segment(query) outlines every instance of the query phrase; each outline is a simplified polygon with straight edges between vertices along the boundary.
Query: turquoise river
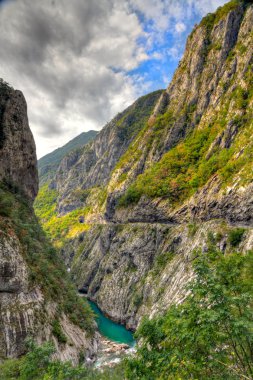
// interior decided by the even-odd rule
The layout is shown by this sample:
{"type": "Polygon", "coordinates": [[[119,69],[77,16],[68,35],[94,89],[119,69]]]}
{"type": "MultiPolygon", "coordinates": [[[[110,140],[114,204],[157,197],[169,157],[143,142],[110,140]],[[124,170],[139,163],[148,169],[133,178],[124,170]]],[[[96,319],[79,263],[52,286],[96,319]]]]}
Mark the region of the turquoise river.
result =
{"type": "Polygon", "coordinates": [[[133,335],[133,333],[128,330],[123,326],[114,322],[105,316],[93,301],[88,301],[90,305],[96,316],[96,321],[98,325],[98,329],[101,334],[102,335],[110,340],[114,341],[115,342],[128,344],[130,347],[134,346],[135,342],[133,335]]]}

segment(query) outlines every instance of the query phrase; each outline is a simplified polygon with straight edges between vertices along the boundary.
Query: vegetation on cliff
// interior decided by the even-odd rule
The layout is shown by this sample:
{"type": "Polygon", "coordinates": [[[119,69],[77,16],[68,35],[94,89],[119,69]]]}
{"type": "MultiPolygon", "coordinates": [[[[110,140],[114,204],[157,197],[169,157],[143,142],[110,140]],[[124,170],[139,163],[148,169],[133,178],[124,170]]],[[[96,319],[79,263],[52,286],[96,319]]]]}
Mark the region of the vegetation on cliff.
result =
{"type": "MultiPolygon", "coordinates": [[[[103,129],[97,151],[102,150],[101,166],[95,161],[93,168],[97,166],[93,176],[104,184],[102,201],[104,214],[107,196],[106,218],[113,207],[122,217],[119,229],[127,230],[124,217],[129,211],[130,217],[126,220],[133,222],[132,210],[121,210],[148,198],[161,198],[168,202],[153,202],[154,205],[161,203],[166,211],[175,210],[194,195],[202,193],[201,205],[195,204],[191,208],[207,209],[207,217],[191,220],[191,213],[182,209],[184,223],[189,221],[189,238],[196,236],[200,221],[213,218],[208,213],[208,206],[219,209],[220,198],[234,190],[239,190],[231,203],[228,195],[225,207],[227,213],[241,211],[238,200],[243,192],[250,202],[251,194],[244,190],[252,185],[253,141],[252,107],[253,97],[252,57],[250,50],[252,45],[251,16],[245,16],[251,1],[232,1],[213,14],[205,17],[189,38],[187,51],[167,92],[166,105],[148,121],[148,114],[140,110],[133,115],[128,109],[109,124],[122,143],[126,140],[130,143],[110,168],[110,149],[103,150],[106,143],[110,142],[113,152],[118,139],[112,140],[103,129]]],[[[138,238],[149,251],[142,257],[138,250],[140,244],[133,239],[134,233],[121,233],[112,229],[100,240],[96,239],[95,233],[80,244],[72,261],[73,277],[97,298],[106,297],[111,284],[126,289],[130,282],[131,296],[124,296],[120,305],[137,314],[142,306],[146,312],[151,310],[150,300],[157,302],[151,312],[163,309],[164,293],[171,297],[168,288],[178,295],[177,302],[182,301],[181,276],[186,283],[192,275],[186,272],[193,267],[195,278],[187,287],[188,296],[183,303],[170,307],[167,312],[151,320],[144,319],[137,333],[140,344],[136,357],[126,361],[124,365],[125,377],[130,380],[183,379],[239,380],[253,378],[253,326],[252,313],[253,279],[252,274],[253,252],[246,252],[251,244],[250,235],[241,225],[250,225],[251,218],[239,218],[239,226],[228,226],[225,221],[228,214],[222,212],[214,214],[224,225],[220,230],[217,223],[215,233],[205,230],[206,224],[199,235],[199,251],[188,249],[192,242],[186,239],[186,232],[177,232],[166,241],[161,252],[157,252],[164,231],[155,231],[156,251],[154,255],[148,243],[144,242],[142,235],[138,238]],[[236,252],[246,234],[248,239],[243,253],[236,252]],[[119,270],[120,256],[127,262],[123,276],[119,270]],[[146,272],[143,261],[151,261],[146,272]],[[171,273],[181,269],[179,276],[171,273]],[[89,274],[84,282],[84,270],[89,274]],[[177,259],[178,266],[172,265],[177,259]]],[[[47,184],[41,190],[36,203],[36,211],[51,238],[62,241],[77,235],[88,227],[78,221],[79,214],[86,216],[93,211],[89,195],[94,178],[89,177],[90,171],[80,174],[80,166],[73,166],[71,179],[81,187],[75,190],[71,180],[69,184],[61,183],[63,191],[60,195],[47,184]],[[64,207],[77,199],[83,203],[83,208],[77,206],[65,215],[57,217],[56,197],[64,207]]],[[[83,368],[79,373],[73,374],[72,379],[90,378],[83,368]]],[[[81,158],[84,167],[91,157],[86,152],[81,158]]],[[[50,359],[44,375],[50,377],[52,363],[50,359]]],[[[65,340],[55,322],[54,329],[59,338],[65,340]]],[[[122,379],[124,375],[114,372],[114,376],[122,379]]],[[[141,222],[142,212],[139,207],[138,217],[141,222]]],[[[115,311],[115,297],[111,310],[115,311]]],[[[149,209],[143,216],[150,217],[149,209]]],[[[61,371],[60,363],[55,366],[61,371]]],[[[243,212],[248,207],[242,206],[243,212]]]]}
{"type": "Polygon", "coordinates": [[[40,187],[39,193],[34,203],[35,211],[37,216],[43,224],[43,228],[48,235],[48,237],[55,241],[56,245],[63,244],[64,240],[73,237],[79,233],[85,231],[89,228],[86,224],[79,222],[79,217],[82,216],[84,217],[89,211],[89,207],[83,208],[78,208],[71,212],[61,217],[58,216],[56,208],[57,204],[56,202],[58,194],[55,189],[50,189],[49,185],[50,184],[46,183],[40,187]]]}
{"type": "MultiPolygon", "coordinates": [[[[234,73],[225,80],[221,77],[217,85],[219,96],[219,108],[212,104],[207,115],[198,113],[199,103],[203,98],[195,99],[194,103],[185,105],[185,110],[177,110],[177,98],[169,106],[165,113],[158,115],[153,123],[152,127],[146,128],[146,136],[140,134],[136,141],[146,141],[144,148],[147,156],[152,151],[161,149],[165,136],[174,136],[179,122],[183,117],[184,125],[178,140],[173,143],[169,150],[164,152],[158,162],[149,163],[145,171],[129,183],[128,177],[131,176],[132,165],[141,158],[141,150],[133,149],[135,142],[124,155],[117,166],[117,170],[124,173],[124,179],[128,185],[118,202],[118,207],[126,207],[139,201],[142,195],[151,198],[167,198],[173,206],[177,205],[189,198],[201,188],[214,176],[218,176],[224,188],[234,182],[243,186],[248,185],[251,181],[253,143],[251,138],[253,131],[252,116],[253,88],[252,58],[250,54],[243,72],[234,73]]],[[[210,14],[203,19],[199,26],[208,29],[214,39],[214,26],[231,11],[236,9],[243,2],[233,1],[221,8],[214,14],[210,14]]],[[[226,57],[224,67],[225,73],[237,62],[236,57],[244,58],[249,51],[250,46],[244,45],[242,41],[238,41],[226,57]]],[[[208,54],[209,59],[205,64],[205,69],[199,75],[198,81],[199,85],[204,81],[209,70],[208,66],[217,52],[216,40],[209,43],[208,54]]],[[[183,61],[177,72],[178,77],[184,63],[185,67],[190,63],[183,61]]],[[[248,44],[252,39],[252,33],[247,40],[248,44]]],[[[121,181],[118,177],[118,187],[121,181]]],[[[223,49],[221,44],[218,50],[223,49]]]]}
{"type": "MultiPolygon", "coordinates": [[[[141,196],[145,195],[152,198],[159,197],[166,197],[170,199],[171,203],[180,203],[192,195],[210,179],[213,175],[218,175],[224,185],[231,184],[236,175],[240,172],[240,181],[244,186],[251,182],[250,170],[253,157],[253,143],[250,138],[253,132],[252,115],[253,117],[252,108],[249,108],[247,115],[236,117],[229,122],[241,130],[233,145],[228,148],[216,149],[209,157],[208,153],[212,147],[215,140],[224,130],[224,126],[228,122],[226,113],[216,119],[215,122],[209,124],[200,129],[194,129],[185,139],[163,156],[161,160],[137,178],[135,182],[129,187],[124,195],[119,199],[118,206],[124,206],[138,202],[141,196]]],[[[252,101],[253,91],[253,86],[249,94],[247,91],[246,104],[252,101]]],[[[237,96],[237,104],[241,99],[237,96]]]]}
{"type": "Polygon", "coordinates": [[[69,380],[122,380],[124,377],[123,369],[119,368],[110,369],[108,368],[101,372],[90,368],[86,368],[82,366],[72,366],[70,362],[61,363],[63,362],[53,360],[52,357],[55,351],[53,345],[49,343],[46,343],[42,346],[36,346],[32,341],[28,341],[27,344],[29,352],[20,359],[15,359],[9,360],[2,364],[0,364],[0,380],[69,380]]]}
{"type": "MultiPolygon", "coordinates": [[[[95,207],[101,210],[107,198],[107,186],[104,186],[99,183],[86,188],[82,188],[79,181],[79,187],[72,188],[72,178],[74,183],[77,176],[87,175],[90,173],[83,173],[79,169],[75,172],[75,167],[73,167],[73,179],[71,176],[68,184],[71,188],[67,198],[61,197],[61,192],[56,190],[51,184],[52,177],[48,168],[48,162],[52,160],[52,165],[56,164],[64,179],[71,172],[72,168],[68,169],[63,169],[59,163],[59,159],[66,159],[69,153],[76,154],[72,142],[39,160],[40,189],[34,204],[35,211],[49,237],[54,240],[56,245],[62,245],[65,240],[70,239],[89,228],[85,223],[79,223],[79,216],[85,217],[93,212],[95,207]],[[74,210],[63,213],[66,215],[59,215],[57,208],[59,197],[66,208],[72,203],[78,203],[78,206],[73,206],[74,210]]],[[[125,145],[127,146],[145,126],[153,110],[154,106],[162,92],[160,89],[136,100],[132,105],[122,112],[117,115],[104,129],[105,133],[107,131],[111,138],[116,140],[118,145],[119,151],[125,145]]],[[[103,165],[109,161],[117,163],[117,159],[113,156],[117,153],[112,148],[113,155],[110,159],[110,151],[108,150],[97,159],[102,161],[97,165],[102,165],[101,171],[103,171],[103,165]]],[[[91,148],[90,144],[86,150],[89,152],[94,149],[97,155],[101,148],[91,148]]],[[[91,160],[88,156],[88,162],[83,166],[92,168],[91,160]]],[[[94,144],[97,143],[95,138],[94,144]]],[[[79,158],[82,157],[81,152],[79,158]]]]}
{"type": "Polygon", "coordinates": [[[74,287],[69,278],[64,265],[57,252],[52,246],[38,222],[30,205],[16,187],[11,188],[1,183],[0,194],[0,230],[11,236],[15,234],[18,238],[22,247],[23,256],[29,268],[29,284],[30,288],[38,286],[42,291],[47,300],[57,302],[58,314],[59,318],[63,312],[66,313],[72,322],[90,333],[94,332],[93,314],[87,302],[78,296],[74,287]]]}

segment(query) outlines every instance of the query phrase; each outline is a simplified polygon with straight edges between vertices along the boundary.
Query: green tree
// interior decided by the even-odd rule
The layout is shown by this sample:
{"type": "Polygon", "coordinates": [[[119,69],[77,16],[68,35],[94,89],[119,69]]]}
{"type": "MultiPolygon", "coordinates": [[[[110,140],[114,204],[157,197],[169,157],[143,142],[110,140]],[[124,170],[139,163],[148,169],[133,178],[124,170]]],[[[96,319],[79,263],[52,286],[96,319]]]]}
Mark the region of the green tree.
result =
{"type": "Polygon", "coordinates": [[[232,254],[225,256],[215,253],[200,257],[195,264],[195,280],[190,284],[189,289],[191,293],[183,304],[171,307],[165,316],[159,317],[152,320],[145,319],[137,332],[137,338],[141,339],[141,344],[135,358],[127,361],[126,366],[127,378],[147,380],[160,379],[211,379],[215,380],[252,379],[253,373],[253,321],[252,312],[253,256],[252,252],[246,255],[232,254]]]}
{"type": "Polygon", "coordinates": [[[50,343],[46,343],[41,346],[37,346],[33,341],[28,341],[28,353],[19,359],[14,359],[6,360],[4,363],[0,364],[0,380],[109,380],[124,380],[123,370],[120,365],[114,368],[105,368],[102,372],[92,368],[85,367],[82,365],[74,366],[69,362],[62,362],[52,359],[52,355],[55,351],[54,346],[50,343]]]}
{"type": "Polygon", "coordinates": [[[82,366],[74,367],[68,362],[63,363],[59,361],[52,361],[52,355],[55,350],[53,345],[50,343],[45,343],[44,345],[40,346],[35,345],[33,341],[29,341],[28,346],[29,352],[20,359],[8,360],[0,366],[0,380],[11,380],[13,379],[26,380],[76,380],[87,379],[88,370],[82,366]]]}

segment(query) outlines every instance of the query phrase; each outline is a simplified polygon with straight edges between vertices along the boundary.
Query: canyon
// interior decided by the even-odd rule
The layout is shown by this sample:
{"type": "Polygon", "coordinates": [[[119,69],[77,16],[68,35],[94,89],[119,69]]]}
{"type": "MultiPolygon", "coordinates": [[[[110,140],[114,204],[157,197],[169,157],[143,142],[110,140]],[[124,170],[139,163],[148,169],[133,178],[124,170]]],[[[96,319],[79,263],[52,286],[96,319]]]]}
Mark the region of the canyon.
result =
{"type": "Polygon", "coordinates": [[[154,316],[165,311],[171,304],[182,302],[186,295],[185,285],[193,278],[192,264],[198,256],[208,251],[208,247],[213,243],[225,256],[235,250],[246,252],[252,249],[253,236],[252,227],[253,202],[252,165],[252,45],[253,6],[249,4],[230,2],[215,13],[207,15],[188,37],[185,52],[168,88],[142,97],[108,123],[95,138],[78,151],[74,150],[65,156],[59,165],[55,178],[42,186],[36,205],[37,213],[61,254],[76,286],[105,313],[115,321],[135,331],[144,315],[154,316]],[[231,242],[231,236],[238,233],[241,237],[235,246],[231,242]],[[50,217],[43,211],[48,205],[51,211],[50,217]]]}

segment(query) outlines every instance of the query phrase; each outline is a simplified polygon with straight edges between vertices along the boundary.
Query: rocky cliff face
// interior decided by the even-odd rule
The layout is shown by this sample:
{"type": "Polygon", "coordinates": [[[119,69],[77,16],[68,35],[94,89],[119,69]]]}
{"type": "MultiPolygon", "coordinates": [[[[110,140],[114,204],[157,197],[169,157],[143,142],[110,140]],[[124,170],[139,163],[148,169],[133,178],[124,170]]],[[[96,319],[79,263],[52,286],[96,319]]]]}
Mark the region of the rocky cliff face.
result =
{"type": "Polygon", "coordinates": [[[242,241],[236,248],[230,245],[229,236],[236,230],[217,221],[213,221],[197,225],[185,224],[171,225],[159,223],[136,223],[96,226],[82,236],[83,242],[72,242],[66,246],[64,250],[68,258],[74,253],[71,263],[72,277],[78,288],[92,300],[96,302],[101,309],[117,322],[124,324],[129,328],[135,330],[144,315],[153,316],[166,310],[171,304],[181,302],[186,294],[185,285],[193,276],[192,263],[197,256],[206,252],[210,246],[227,254],[235,249],[246,252],[253,248],[253,229],[245,229],[242,241]]]}
{"type": "MultiPolygon", "coordinates": [[[[141,126],[131,138],[118,139],[119,126],[124,122],[124,113],[106,126],[99,134],[92,145],[79,156],[71,155],[62,162],[55,185],[60,193],[57,200],[58,214],[85,207],[85,232],[69,241],[64,241],[62,253],[77,285],[108,314],[116,320],[135,328],[144,314],[152,315],[164,309],[173,302],[180,302],[185,296],[185,285],[192,276],[191,263],[200,252],[205,253],[210,244],[226,254],[234,250],[246,251],[253,248],[252,225],[253,198],[252,175],[253,150],[252,97],[253,93],[252,46],[253,6],[245,2],[230,2],[214,14],[209,15],[194,29],[187,42],[185,54],[171,83],[152,105],[141,126]],[[85,197],[81,197],[76,188],[85,190],[85,197]],[[231,236],[237,235],[241,238],[234,244],[231,236]],[[103,187],[103,198],[100,191],[97,186],[103,187]]],[[[132,122],[131,117],[124,130],[131,130],[132,122]]]]}
{"type": "Polygon", "coordinates": [[[56,352],[55,357],[61,360],[69,360],[77,364],[81,355],[88,356],[92,356],[96,349],[96,340],[91,339],[84,330],[72,323],[67,314],[58,312],[59,305],[57,301],[49,301],[46,297],[40,286],[32,286],[29,282],[30,269],[23,257],[23,248],[17,236],[9,234],[10,230],[5,233],[0,229],[0,273],[1,277],[0,284],[0,323],[1,327],[0,340],[0,359],[9,358],[13,358],[21,356],[26,350],[25,342],[28,337],[32,338],[39,344],[48,341],[53,341],[56,347],[56,352]],[[59,342],[58,338],[54,334],[52,328],[52,324],[55,320],[59,320],[62,332],[66,338],[66,343],[59,342]]]}
{"type": "Polygon", "coordinates": [[[0,328],[0,359],[19,357],[26,351],[25,341],[29,336],[39,343],[49,340],[54,341],[56,348],[56,357],[62,360],[70,360],[77,364],[81,356],[86,357],[93,354],[96,350],[96,341],[93,334],[94,326],[87,307],[78,304],[78,298],[67,277],[65,270],[57,259],[57,255],[45,238],[34,215],[31,203],[37,192],[38,182],[36,164],[36,157],[34,141],[28,123],[27,117],[26,102],[21,92],[12,90],[5,82],[0,82],[0,128],[1,134],[0,157],[0,328]],[[67,304],[76,306],[80,313],[87,314],[83,319],[84,325],[80,324],[75,315],[69,310],[67,304]]]}
{"type": "Polygon", "coordinates": [[[14,90],[3,83],[0,83],[0,180],[3,180],[17,186],[23,190],[27,197],[33,200],[37,194],[38,190],[38,181],[37,164],[35,143],[29,127],[27,113],[27,107],[25,99],[21,91],[14,90]]]}
{"type": "Polygon", "coordinates": [[[46,183],[54,178],[57,170],[63,158],[71,152],[80,149],[90,141],[94,139],[97,133],[96,131],[91,130],[87,132],[84,132],[77,136],[62,147],[58,148],[54,151],[50,153],[38,160],[38,170],[39,174],[40,186],[46,183]]]}

